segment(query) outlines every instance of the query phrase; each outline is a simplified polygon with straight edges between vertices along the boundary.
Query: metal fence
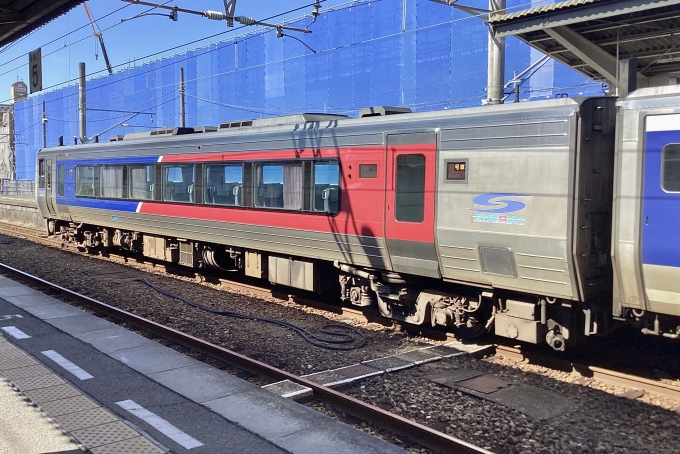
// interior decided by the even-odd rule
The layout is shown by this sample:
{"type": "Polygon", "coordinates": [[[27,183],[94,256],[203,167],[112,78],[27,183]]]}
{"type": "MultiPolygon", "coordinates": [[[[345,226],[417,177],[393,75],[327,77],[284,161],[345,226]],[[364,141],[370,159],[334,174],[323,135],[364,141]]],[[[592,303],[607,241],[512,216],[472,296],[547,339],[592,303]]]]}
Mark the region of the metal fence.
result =
{"type": "Polygon", "coordinates": [[[0,182],[0,195],[33,195],[35,192],[35,182],[32,180],[14,180],[2,179],[0,182]]]}

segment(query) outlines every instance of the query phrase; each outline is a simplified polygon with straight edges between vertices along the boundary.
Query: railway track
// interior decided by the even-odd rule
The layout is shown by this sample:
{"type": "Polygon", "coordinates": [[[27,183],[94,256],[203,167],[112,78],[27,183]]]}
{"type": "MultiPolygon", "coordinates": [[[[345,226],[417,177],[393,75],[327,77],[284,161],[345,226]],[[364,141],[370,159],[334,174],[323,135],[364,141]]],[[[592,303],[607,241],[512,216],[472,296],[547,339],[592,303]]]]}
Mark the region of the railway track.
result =
{"type": "Polygon", "coordinates": [[[628,374],[606,368],[590,365],[581,364],[554,356],[548,356],[538,352],[529,351],[525,349],[496,344],[495,349],[496,355],[516,360],[576,374],[584,378],[591,378],[601,382],[622,386],[671,398],[680,401],[680,384],[676,384],[657,380],[653,380],[632,374],[628,374]]]}
{"type": "MultiPolygon", "coordinates": [[[[202,273],[197,270],[169,264],[151,259],[113,254],[105,257],[101,256],[95,256],[96,258],[136,268],[142,271],[149,271],[160,272],[166,275],[189,277],[201,283],[219,284],[224,290],[247,292],[259,297],[276,299],[321,310],[364,323],[375,323],[396,329],[417,330],[427,337],[441,341],[449,341],[456,340],[454,335],[441,330],[418,327],[402,323],[339,304],[331,304],[292,292],[287,288],[277,287],[270,285],[266,286],[219,277],[214,273],[202,273]]],[[[0,233],[15,236],[37,242],[52,247],[66,248],[71,253],[90,255],[77,251],[73,247],[63,246],[61,240],[56,237],[47,237],[43,231],[38,229],[0,222],[0,233]]]]}
{"type": "MultiPolygon", "coordinates": [[[[227,290],[245,291],[260,297],[273,298],[334,313],[350,319],[381,324],[385,326],[400,326],[392,321],[351,308],[326,303],[293,293],[274,287],[268,287],[226,279],[210,274],[201,274],[192,270],[146,259],[141,261],[134,257],[134,264],[130,257],[112,255],[107,257],[97,257],[116,263],[130,265],[144,271],[151,270],[169,275],[180,275],[211,283],[219,283],[221,287],[227,290]]],[[[680,401],[680,385],[651,379],[628,373],[624,373],[608,368],[582,364],[561,358],[555,355],[549,355],[526,348],[511,347],[500,343],[495,345],[496,355],[577,374],[585,378],[592,378],[599,381],[672,398],[680,401]]],[[[13,235],[55,247],[60,247],[61,241],[46,237],[40,230],[0,222],[0,233],[13,235]]],[[[452,340],[453,335],[437,330],[424,330],[423,334],[434,338],[452,340]]],[[[611,355],[621,355],[621,352],[614,351],[611,355]]],[[[277,378],[280,376],[273,376],[269,378],[277,378]]]]}
{"type": "Polygon", "coordinates": [[[448,453],[475,454],[490,453],[488,451],[372,405],[304,378],[182,332],[104,303],[47,281],[4,264],[0,263],[0,272],[49,291],[85,307],[97,313],[103,314],[141,330],[201,353],[219,361],[269,377],[276,380],[288,380],[311,389],[316,398],[331,403],[342,410],[359,418],[410,439],[433,450],[448,453]]]}

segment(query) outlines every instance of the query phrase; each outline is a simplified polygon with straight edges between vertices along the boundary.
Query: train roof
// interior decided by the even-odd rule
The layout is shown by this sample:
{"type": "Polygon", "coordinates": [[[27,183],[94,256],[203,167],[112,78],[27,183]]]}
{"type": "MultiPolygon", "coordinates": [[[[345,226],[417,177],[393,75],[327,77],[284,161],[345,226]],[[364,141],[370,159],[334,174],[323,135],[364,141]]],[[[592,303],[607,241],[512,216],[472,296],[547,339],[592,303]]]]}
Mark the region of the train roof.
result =
{"type": "Polygon", "coordinates": [[[513,114],[522,118],[542,118],[553,115],[552,111],[560,111],[560,115],[565,115],[565,109],[576,111],[587,98],[563,98],[488,106],[482,106],[413,113],[408,109],[382,106],[362,109],[363,116],[353,118],[342,115],[319,113],[309,113],[222,123],[219,127],[205,126],[190,128],[177,128],[130,133],[123,136],[112,136],[109,142],[52,147],[40,150],[39,153],[60,154],[76,154],[105,152],[113,147],[125,149],[129,148],[133,149],[182,146],[186,143],[196,141],[213,144],[238,141],[240,137],[267,134],[277,134],[318,137],[326,134],[331,135],[341,130],[350,133],[364,134],[380,132],[379,126],[383,125],[388,129],[407,129],[418,128],[433,129],[439,127],[437,121],[448,119],[454,120],[473,116],[478,117],[486,116],[489,121],[493,121],[494,117],[506,117],[513,114]]]}

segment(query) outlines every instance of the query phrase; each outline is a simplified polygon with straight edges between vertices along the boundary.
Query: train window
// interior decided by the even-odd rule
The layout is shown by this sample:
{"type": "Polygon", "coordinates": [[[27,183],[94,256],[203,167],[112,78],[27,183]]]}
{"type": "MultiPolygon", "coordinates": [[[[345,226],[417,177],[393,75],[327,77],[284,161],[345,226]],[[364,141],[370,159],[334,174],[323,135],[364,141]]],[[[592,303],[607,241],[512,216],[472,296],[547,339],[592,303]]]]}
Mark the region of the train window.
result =
{"type": "Polygon", "coordinates": [[[338,211],[339,189],[339,181],[340,175],[339,170],[339,166],[337,162],[315,162],[314,167],[313,206],[313,210],[318,212],[335,213],[338,211]]]}
{"type": "Polygon", "coordinates": [[[301,163],[283,163],[279,164],[255,164],[255,207],[287,209],[292,210],[301,210],[303,201],[303,171],[301,163]]]}
{"type": "Polygon", "coordinates": [[[120,165],[104,165],[100,167],[100,196],[106,198],[124,198],[124,166],[120,165]]]}
{"type": "Polygon", "coordinates": [[[359,167],[359,178],[377,178],[377,164],[360,164],[359,167]]]}
{"type": "Polygon", "coordinates": [[[669,144],[662,150],[662,187],[665,191],[672,192],[680,192],[680,144],[669,144]]]}
{"type": "Polygon", "coordinates": [[[77,196],[91,197],[95,196],[95,168],[92,166],[76,166],[76,188],[75,192],[77,196]]]}
{"type": "Polygon", "coordinates": [[[163,201],[185,202],[194,203],[195,173],[194,165],[165,165],[162,172],[163,176],[163,201]]]}
{"type": "Polygon", "coordinates": [[[45,166],[46,164],[44,159],[40,159],[39,162],[38,177],[39,175],[39,189],[44,189],[45,187],[45,166]]]}
{"type": "Polygon", "coordinates": [[[396,179],[395,202],[395,220],[405,222],[422,222],[424,218],[425,178],[425,156],[421,154],[404,154],[397,156],[396,162],[396,179]]]}
{"type": "Polygon", "coordinates": [[[129,193],[129,198],[136,200],[154,200],[154,192],[156,177],[156,173],[155,166],[151,165],[144,166],[129,166],[129,185],[128,189],[129,193]]]}
{"type": "Polygon", "coordinates": [[[204,202],[208,204],[212,204],[232,206],[241,206],[243,203],[243,165],[239,164],[236,165],[231,164],[227,165],[207,165],[205,172],[204,202]]]}
{"type": "Polygon", "coordinates": [[[57,195],[63,197],[65,194],[65,166],[63,165],[58,165],[57,180],[57,195]]]}

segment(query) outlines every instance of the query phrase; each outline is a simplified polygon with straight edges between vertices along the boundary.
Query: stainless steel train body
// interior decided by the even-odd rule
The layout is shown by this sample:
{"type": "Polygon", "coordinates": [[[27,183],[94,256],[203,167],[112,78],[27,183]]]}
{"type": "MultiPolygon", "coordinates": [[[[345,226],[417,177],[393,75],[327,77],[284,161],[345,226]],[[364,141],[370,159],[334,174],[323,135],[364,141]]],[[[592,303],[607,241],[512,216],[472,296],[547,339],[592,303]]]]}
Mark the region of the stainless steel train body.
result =
{"type": "MultiPolygon", "coordinates": [[[[565,99],[424,113],[407,113],[353,119],[323,115],[302,115],[228,124],[213,132],[182,134],[141,133],[108,143],[42,149],[38,156],[38,203],[51,232],[88,249],[119,247],[187,266],[210,266],[242,269],[246,275],[265,278],[271,282],[314,291],[327,291],[331,279],[338,281],[342,299],[362,307],[379,310],[382,315],[416,324],[448,325],[463,335],[475,336],[494,327],[496,334],[535,343],[545,340],[559,350],[567,340],[601,331],[612,316],[650,322],[649,312],[675,315],[673,299],[649,300],[641,280],[644,266],[632,249],[640,218],[625,204],[641,204],[639,169],[618,155],[615,168],[615,99],[603,98],[565,99]],[[637,196],[612,199],[615,176],[618,194],[638,191],[637,196]],[[615,302],[612,308],[612,274],[616,275],[615,302]]],[[[665,104],[660,112],[666,114],[680,105],[677,91],[667,90],[654,98],[639,92],[620,104],[619,146],[642,152],[640,102],[665,104]]],[[[678,289],[663,287],[659,291],[679,295],[678,289]]],[[[662,272],[676,272],[679,268],[670,266],[662,272]]]]}

